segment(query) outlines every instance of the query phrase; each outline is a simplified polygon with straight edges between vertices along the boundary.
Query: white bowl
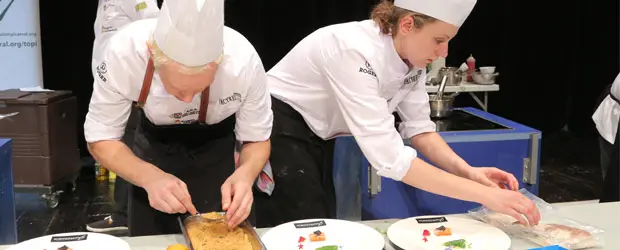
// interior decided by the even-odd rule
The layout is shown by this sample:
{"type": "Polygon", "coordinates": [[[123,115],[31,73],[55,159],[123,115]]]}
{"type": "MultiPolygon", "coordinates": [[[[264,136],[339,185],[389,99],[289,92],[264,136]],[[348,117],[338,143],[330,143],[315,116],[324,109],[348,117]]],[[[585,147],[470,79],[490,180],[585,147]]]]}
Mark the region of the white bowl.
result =
{"type": "Polygon", "coordinates": [[[489,74],[493,74],[495,71],[496,67],[494,66],[489,66],[487,67],[481,67],[479,68],[481,73],[489,74]]]}

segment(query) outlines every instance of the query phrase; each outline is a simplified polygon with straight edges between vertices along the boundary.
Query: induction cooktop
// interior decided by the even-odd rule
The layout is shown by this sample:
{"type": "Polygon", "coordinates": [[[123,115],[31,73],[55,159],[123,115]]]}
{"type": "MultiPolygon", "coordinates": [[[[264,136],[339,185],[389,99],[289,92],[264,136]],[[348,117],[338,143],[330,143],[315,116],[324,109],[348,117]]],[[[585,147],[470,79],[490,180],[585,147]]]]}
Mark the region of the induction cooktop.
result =
{"type": "Polygon", "coordinates": [[[436,123],[437,128],[437,132],[454,131],[473,131],[488,130],[492,130],[511,129],[503,125],[486,119],[470,113],[463,110],[455,109],[450,116],[443,118],[433,118],[432,121],[436,123]]]}

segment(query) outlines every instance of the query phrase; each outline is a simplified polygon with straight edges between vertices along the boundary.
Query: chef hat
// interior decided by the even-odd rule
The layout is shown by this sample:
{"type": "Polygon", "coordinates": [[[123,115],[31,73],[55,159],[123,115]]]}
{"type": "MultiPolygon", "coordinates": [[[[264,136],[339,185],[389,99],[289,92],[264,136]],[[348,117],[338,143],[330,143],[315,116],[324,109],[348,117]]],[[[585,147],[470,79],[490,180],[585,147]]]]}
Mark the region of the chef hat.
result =
{"type": "Polygon", "coordinates": [[[158,19],[157,25],[154,32],[154,39],[158,46],[166,56],[177,62],[189,67],[205,65],[218,59],[223,51],[224,4],[224,0],[167,0],[163,2],[158,19]]]}
{"type": "Polygon", "coordinates": [[[395,0],[394,3],[395,6],[429,16],[454,25],[460,27],[467,18],[476,4],[476,0],[395,0]]]}

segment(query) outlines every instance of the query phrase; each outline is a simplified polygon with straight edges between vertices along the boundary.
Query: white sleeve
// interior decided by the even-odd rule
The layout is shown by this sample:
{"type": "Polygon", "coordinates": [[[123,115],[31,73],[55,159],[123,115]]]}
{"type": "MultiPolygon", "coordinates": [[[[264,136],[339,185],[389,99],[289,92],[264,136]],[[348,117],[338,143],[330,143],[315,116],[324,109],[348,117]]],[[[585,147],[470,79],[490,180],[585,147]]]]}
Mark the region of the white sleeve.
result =
{"type": "Polygon", "coordinates": [[[134,75],[127,69],[131,69],[122,58],[112,53],[106,53],[98,62],[94,63],[93,73],[94,79],[93,91],[84,125],[85,140],[89,143],[105,140],[120,140],[123,136],[126,124],[131,111],[132,100],[126,97],[131,93],[131,83],[142,82],[140,79],[135,79],[134,75]]]}
{"type": "Polygon", "coordinates": [[[404,100],[399,103],[396,110],[402,121],[399,126],[400,134],[403,139],[409,139],[416,135],[423,133],[436,131],[436,124],[430,120],[430,112],[429,97],[425,87],[425,77],[422,77],[413,88],[411,92],[406,96],[404,100]]]}
{"type": "Polygon", "coordinates": [[[271,134],[273,121],[273,113],[271,107],[271,98],[266,83],[266,74],[260,58],[255,53],[246,66],[244,76],[239,79],[247,82],[242,85],[250,85],[246,97],[242,104],[240,109],[236,114],[236,126],[235,130],[237,141],[250,142],[265,141],[269,139],[271,134]]]}
{"type": "Polygon", "coordinates": [[[159,9],[156,0],[121,0],[122,9],[132,22],[133,21],[150,18],[154,18],[158,16],[160,10],[159,9]]]}
{"type": "Polygon", "coordinates": [[[345,51],[328,60],[324,68],[324,73],[327,78],[338,104],[338,108],[342,114],[347,125],[363,153],[373,167],[378,170],[379,175],[400,181],[409,170],[412,160],[418,155],[413,148],[405,146],[394,126],[394,117],[388,110],[388,102],[380,96],[378,80],[369,62],[358,51],[345,51]]]}

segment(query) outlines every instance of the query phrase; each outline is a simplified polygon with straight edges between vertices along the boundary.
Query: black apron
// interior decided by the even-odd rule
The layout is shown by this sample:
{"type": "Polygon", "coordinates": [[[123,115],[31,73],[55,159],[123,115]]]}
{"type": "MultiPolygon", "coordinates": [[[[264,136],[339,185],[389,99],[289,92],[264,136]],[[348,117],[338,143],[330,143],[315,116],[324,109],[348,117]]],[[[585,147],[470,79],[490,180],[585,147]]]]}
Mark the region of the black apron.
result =
{"type": "MultiPolygon", "coordinates": [[[[192,124],[172,125],[155,125],[145,116],[142,108],[147,99],[154,71],[152,60],[149,60],[138,102],[138,111],[141,118],[136,128],[133,151],[137,157],[158,167],[164,171],[177,177],[186,184],[194,205],[199,212],[221,211],[221,185],[235,170],[233,150],[235,145],[234,129],[235,125],[235,115],[231,116],[217,124],[210,125],[204,124],[208,105],[209,87],[202,92],[201,103],[198,122],[192,124]]],[[[177,219],[178,214],[167,214],[154,209],[150,206],[147,193],[143,188],[132,185],[129,196],[129,236],[138,236],[168,234],[177,234],[181,232],[177,219]]]]}
{"type": "MultiPolygon", "coordinates": [[[[619,121],[619,125],[617,129],[612,151],[610,155],[610,158],[603,184],[603,189],[600,200],[601,203],[607,202],[611,202],[620,201],[620,144],[619,140],[620,136],[620,118],[619,121]]],[[[607,89],[609,95],[616,103],[620,104],[620,99],[612,94],[611,93],[611,84],[607,89]]]]}
{"type": "Polygon", "coordinates": [[[325,141],[312,132],[301,115],[286,103],[272,97],[272,108],[274,116],[274,120],[271,138],[271,148],[270,163],[272,168],[275,187],[270,196],[262,192],[255,192],[256,223],[257,227],[273,227],[280,224],[296,220],[314,218],[336,218],[335,191],[333,180],[333,154],[335,139],[325,141]]]}

